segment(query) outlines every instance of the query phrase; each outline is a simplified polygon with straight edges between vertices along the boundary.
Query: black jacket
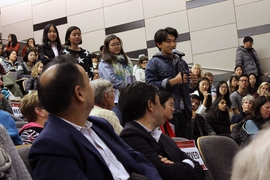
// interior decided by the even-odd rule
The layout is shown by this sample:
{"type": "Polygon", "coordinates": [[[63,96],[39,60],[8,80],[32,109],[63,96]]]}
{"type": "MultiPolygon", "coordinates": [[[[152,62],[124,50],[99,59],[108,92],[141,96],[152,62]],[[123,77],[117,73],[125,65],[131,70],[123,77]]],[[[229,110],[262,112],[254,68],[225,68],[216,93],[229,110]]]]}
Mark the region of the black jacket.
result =
{"type": "Polygon", "coordinates": [[[130,122],[126,123],[124,128],[120,134],[120,137],[130,146],[136,150],[144,154],[147,159],[155,166],[159,173],[161,177],[165,180],[200,180],[205,179],[205,174],[198,162],[194,161],[185,153],[179,149],[174,141],[168,136],[162,133],[158,143],[141,125],[134,121],[130,122]],[[174,162],[174,164],[164,164],[159,157],[160,155],[174,162]],[[195,166],[194,168],[188,164],[181,161],[185,159],[189,159],[194,162],[195,166]]]}

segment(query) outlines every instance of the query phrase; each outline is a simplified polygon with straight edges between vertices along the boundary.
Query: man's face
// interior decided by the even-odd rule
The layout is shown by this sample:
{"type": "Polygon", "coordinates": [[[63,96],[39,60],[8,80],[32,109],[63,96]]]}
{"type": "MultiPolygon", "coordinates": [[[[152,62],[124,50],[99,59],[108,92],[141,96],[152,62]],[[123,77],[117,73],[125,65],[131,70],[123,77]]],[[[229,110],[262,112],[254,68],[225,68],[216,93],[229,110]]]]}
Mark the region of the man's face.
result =
{"type": "Polygon", "coordinates": [[[253,45],[253,42],[249,41],[244,43],[244,47],[247,49],[251,49],[253,45]]]}
{"type": "Polygon", "coordinates": [[[160,100],[158,95],[156,95],[155,100],[155,105],[153,102],[153,116],[154,116],[153,118],[155,119],[156,127],[157,127],[164,124],[165,123],[163,119],[163,109],[160,103],[160,100]]]}
{"type": "Polygon", "coordinates": [[[161,43],[162,44],[158,43],[157,42],[157,46],[161,49],[161,51],[163,54],[171,57],[173,55],[172,50],[176,48],[176,38],[172,35],[168,34],[166,40],[161,43]]]}
{"type": "Polygon", "coordinates": [[[195,98],[191,98],[192,110],[193,111],[197,111],[198,108],[200,104],[200,101],[199,100],[195,98]]]}
{"type": "Polygon", "coordinates": [[[244,89],[246,89],[248,87],[249,83],[248,78],[244,76],[242,77],[240,77],[238,82],[239,88],[244,89]]]}

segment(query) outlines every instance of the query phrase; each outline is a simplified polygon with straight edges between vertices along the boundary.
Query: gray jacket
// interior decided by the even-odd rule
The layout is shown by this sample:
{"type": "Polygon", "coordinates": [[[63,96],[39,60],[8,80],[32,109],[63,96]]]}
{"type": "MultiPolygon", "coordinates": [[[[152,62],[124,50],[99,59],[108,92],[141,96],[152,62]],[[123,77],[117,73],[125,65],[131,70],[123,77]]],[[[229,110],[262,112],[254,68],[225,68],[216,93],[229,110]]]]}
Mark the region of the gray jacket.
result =
{"type": "Polygon", "coordinates": [[[251,50],[253,53],[255,57],[255,59],[253,59],[251,55],[249,53],[243,46],[240,46],[237,48],[236,55],[235,65],[242,65],[244,69],[244,73],[248,75],[252,73],[253,73],[257,76],[261,76],[262,75],[262,71],[260,63],[257,52],[252,48],[251,50]]]}

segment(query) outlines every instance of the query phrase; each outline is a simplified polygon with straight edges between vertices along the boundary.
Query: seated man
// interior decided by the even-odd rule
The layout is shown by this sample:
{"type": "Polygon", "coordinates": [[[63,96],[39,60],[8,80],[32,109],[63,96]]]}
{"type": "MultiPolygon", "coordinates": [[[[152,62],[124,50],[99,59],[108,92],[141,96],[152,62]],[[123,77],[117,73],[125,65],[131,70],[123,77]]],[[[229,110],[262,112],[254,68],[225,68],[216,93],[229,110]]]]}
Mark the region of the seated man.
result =
{"type": "Polygon", "coordinates": [[[205,175],[201,167],[198,162],[194,161],[187,155],[177,147],[176,143],[171,138],[160,131],[158,127],[165,122],[162,116],[162,108],[157,92],[158,91],[156,87],[152,85],[141,82],[137,82],[128,86],[128,87],[122,90],[119,101],[119,107],[123,114],[124,122],[127,122],[119,136],[129,145],[136,150],[144,154],[147,159],[156,167],[159,173],[164,180],[181,180],[188,179],[197,180],[205,179],[205,175]]]}
{"type": "Polygon", "coordinates": [[[101,79],[96,79],[90,82],[91,88],[93,89],[94,95],[94,108],[91,110],[90,115],[104,118],[105,119],[113,126],[114,130],[117,134],[119,134],[123,128],[121,125],[119,120],[115,113],[111,110],[115,105],[114,102],[115,91],[111,82],[107,80],[100,78],[101,79]]]}
{"type": "Polygon", "coordinates": [[[28,94],[24,96],[20,102],[20,110],[24,117],[25,118],[27,119],[29,123],[25,125],[19,130],[19,134],[24,144],[32,144],[35,139],[36,139],[43,129],[44,127],[45,122],[48,118],[48,112],[46,111],[41,103],[38,98],[38,94],[37,91],[33,91],[28,94]]]}
{"type": "Polygon", "coordinates": [[[104,179],[108,180],[117,179],[134,179],[140,176],[155,180],[161,178],[152,164],[139,153],[131,148],[120,139],[114,131],[111,125],[105,120],[98,117],[88,116],[94,105],[94,95],[90,85],[88,76],[83,68],[76,63],[76,59],[70,56],[59,56],[54,60],[59,63],[53,65],[46,69],[40,77],[38,83],[38,96],[45,109],[49,112],[49,117],[42,132],[34,142],[29,152],[29,160],[32,170],[33,179],[37,180],[44,179],[57,180],[61,179],[96,180],[104,179]]]}

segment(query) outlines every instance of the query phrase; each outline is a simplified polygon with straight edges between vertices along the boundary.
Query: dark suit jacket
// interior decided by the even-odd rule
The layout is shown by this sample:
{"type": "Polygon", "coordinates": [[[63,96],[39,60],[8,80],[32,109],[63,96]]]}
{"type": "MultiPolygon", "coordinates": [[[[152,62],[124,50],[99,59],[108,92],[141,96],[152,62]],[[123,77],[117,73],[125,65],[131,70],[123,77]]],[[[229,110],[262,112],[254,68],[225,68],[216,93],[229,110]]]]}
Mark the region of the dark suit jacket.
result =
{"type": "MultiPolygon", "coordinates": [[[[42,62],[44,66],[55,58],[55,55],[51,47],[49,46],[47,46],[43,44],[38,46],[39,58],[42,62]],[[47,59],[44,55],[48,56],[48,57],[47,59]]],[[[60,53],[61,48],[60,51],[58,48],[59,55],[60,53]]]]}
{"type": "MultiPolygon", "coordinates": [[[[111,173],[102,157],[96,149],[84,135],[71,125],[55,116],[50,114],[44,129],[34,142],[29,153],[29,160],[33,173],[33,178],[36,180],[44,179],[57,180],[61,179],[80,180],[84,180],[88,179],[95,180],[109,180],[113,179],[111,173]]],[[[133,172],[147,176],[148,179],[161,179],[153,165],[139,153],[128,146],[117,136],[112,127],[107,121],[101,118],[91,116],[87,119],[93,123],[92,128],[96,133],[105,143],[115,155],[117,159],[121,162],[129,174],[133,172]]]]}
{"type": "Polygon", "coordinates": [[[143,153],[148,160],[155,166],[159,173],[161,177],[165,180],[192,180],[201,179],[199,180],[205,179],[205,175],[201,167],[198,162],[194,161],[187,155],[177,147],[176,143],[168,136],[163,133],[160,138],[158,144],[156,141],[141,125],[134,121],[129,121],[131,122],[126,123],[124,128],[120,134],[120,137],[129,145],[136,150],[143,153]],[[159,155],[165,157],[174,162],[174,165],[165,164],[160,160],[159,155]],[[195,168],[186,163],[181,162],[185,159],[189,159],[193,161],[195,165],[195,168]]]}

